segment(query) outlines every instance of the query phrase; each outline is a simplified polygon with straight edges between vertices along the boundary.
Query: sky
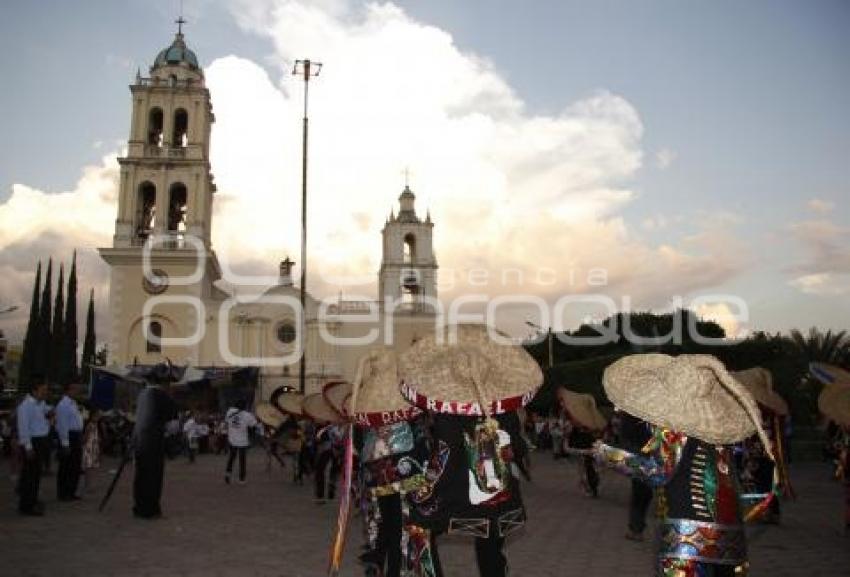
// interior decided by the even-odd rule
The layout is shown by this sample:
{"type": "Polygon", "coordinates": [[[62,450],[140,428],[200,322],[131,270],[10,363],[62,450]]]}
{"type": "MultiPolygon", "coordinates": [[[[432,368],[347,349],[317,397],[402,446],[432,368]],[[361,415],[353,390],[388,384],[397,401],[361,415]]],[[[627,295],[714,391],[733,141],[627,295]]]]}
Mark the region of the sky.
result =
{"type": "MultiPolygon", "coordinates": [[[[850,3],[840,0],[787,1],[573,0],[506,1],[184,0],[186,40],[203,65],[215,112],[211,158],[218,189],[214,203],[213,245],[226,270],[242,275],[273,275],[285,254],[299,255],[301,85],[289,74],[294,58],[323,61],[322,74],[311,87],[310,290],[317,294],[374,295],[382,226],[402,187],[407,167],[419,212],[432,214],[442,297],[448,300],[475,293],[542,300],[552,309],[566,295],[603,295],[620,308],[663,310],[680,303],[722,323],[731,334],[810,327],[844,329],[850,327],[850,67],[850,3]],[[486,287],[470,281],[469,270],[488,272],[486,287]],[[743,302],[747,319],[731,318],[743,302]],[[592,282],[602,269],[605,283],[592,282]]],[[[21,305],[20,311],[0,317],[0,328],[15,336],[24,328],[36,260],[67,260],[78,249],[82,289],[94,287],[100,318],[105,319],[109,273],[94,249],[110,244],[117,203],[117,162],[129,134],[129,84],[173,38],[180,1],[5,1],[0,8],[0,95],[6,138],[0,141],[0,306],[21,305]]],[[[567,328],[600,311],[581,305],[560,321],[567,328]]],[[[509,324],[529,313],[519,307],[509,324]]]]}

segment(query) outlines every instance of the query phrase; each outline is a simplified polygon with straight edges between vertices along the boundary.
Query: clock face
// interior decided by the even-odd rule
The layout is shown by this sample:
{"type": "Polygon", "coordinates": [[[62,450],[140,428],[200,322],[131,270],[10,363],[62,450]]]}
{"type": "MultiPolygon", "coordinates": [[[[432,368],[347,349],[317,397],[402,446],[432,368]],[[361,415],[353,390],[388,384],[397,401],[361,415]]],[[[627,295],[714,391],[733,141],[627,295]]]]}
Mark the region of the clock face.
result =
{"type": "Polygon", "coordinates": [[[149,294],[155,295],[163,293],[168,287],[169,282],[167,273],[160,269],[152,269],[152,276],[143,276],[143,289],[149,294]]]}

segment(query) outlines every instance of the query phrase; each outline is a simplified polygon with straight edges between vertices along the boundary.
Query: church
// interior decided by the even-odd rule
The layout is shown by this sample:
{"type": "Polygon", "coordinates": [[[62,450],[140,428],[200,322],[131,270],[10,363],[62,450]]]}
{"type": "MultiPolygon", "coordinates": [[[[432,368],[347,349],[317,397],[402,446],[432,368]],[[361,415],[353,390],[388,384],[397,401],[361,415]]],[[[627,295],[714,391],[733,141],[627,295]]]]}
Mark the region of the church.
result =
{"type": "Polygon", "coordinates": [[[379,297],[373,301],[320,300],[307,293],[303,318],[299,307],[300,288],[292,282],[293,262],[287,257],[280,265],[279,281],[259,295],[248,299],[227,288],[211,240],[215,186],[210,159],[211,128],[215,120],[211,98],[199,62],[179,29],[172,43],[157,54],[146,78],[138,73],[130,88],[132,107],[127,154],[120,159],[120,189],[112,246],[98,249],[110,269],[110,365],[151,365],[169,358],[173,363],[201,368],[258,367],[261,398],[268,399],[272,391],[283,384],[298,389],[302,343],[305,356],[305,392],[317,392],[327,381],[354,379],[359,358],[373,347],[390,346],[401,352],[431,330],[437,321],[437,264],[433,249],[433,224],[429,213],[424,220],[416,212],[414,193],[406,185],[400,196],[398,213],[393,212],[382,230],[382,258],[378,276],[379,297]]]}

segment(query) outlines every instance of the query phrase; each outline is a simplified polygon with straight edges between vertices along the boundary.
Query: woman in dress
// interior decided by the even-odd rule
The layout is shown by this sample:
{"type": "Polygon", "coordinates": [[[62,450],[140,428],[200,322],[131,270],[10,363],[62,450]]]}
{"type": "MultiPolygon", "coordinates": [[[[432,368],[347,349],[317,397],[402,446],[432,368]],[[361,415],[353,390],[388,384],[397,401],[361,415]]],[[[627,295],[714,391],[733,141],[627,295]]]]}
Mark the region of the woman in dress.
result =
{"type": "Polygon", "coordinates": [[[82,464],[84,472],[85,492],[91,491],[95,471],[100,465],[100,456],[101,450],[99,428],[99,413],[97,409],[92,409],[84,427],[82,464]]]}

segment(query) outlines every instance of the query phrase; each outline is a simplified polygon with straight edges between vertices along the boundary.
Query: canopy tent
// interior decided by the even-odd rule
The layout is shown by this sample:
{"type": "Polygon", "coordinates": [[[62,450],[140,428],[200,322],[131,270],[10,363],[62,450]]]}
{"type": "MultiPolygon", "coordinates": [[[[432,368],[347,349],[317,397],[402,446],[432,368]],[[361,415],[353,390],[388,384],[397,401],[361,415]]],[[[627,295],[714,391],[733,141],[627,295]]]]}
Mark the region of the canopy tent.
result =
{"type": "MultiPolygon", "coordinates": [[[[251,397],[258,381],[259,370],[255,367],[194,367],[188,366],[173,366],[176,381],[170,387],[177,398],[200,400],[205,405],[215,404],[215,409],[223,409],[237,398],[251,397]]],[[[152,367],[148,365],[132,365],[124,366],[92,366],[89,396],[90,401],[93,406],[102,410],[117,408],[127,411],[131,410],[138,392],[145,384],[145,376],[152,367]]]]}

